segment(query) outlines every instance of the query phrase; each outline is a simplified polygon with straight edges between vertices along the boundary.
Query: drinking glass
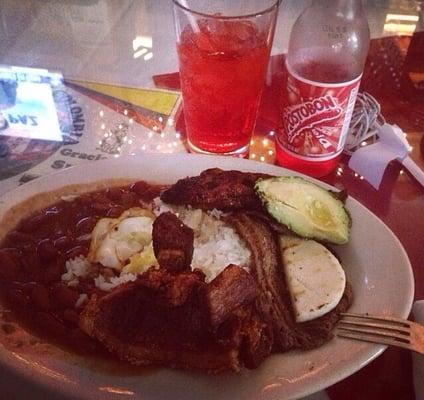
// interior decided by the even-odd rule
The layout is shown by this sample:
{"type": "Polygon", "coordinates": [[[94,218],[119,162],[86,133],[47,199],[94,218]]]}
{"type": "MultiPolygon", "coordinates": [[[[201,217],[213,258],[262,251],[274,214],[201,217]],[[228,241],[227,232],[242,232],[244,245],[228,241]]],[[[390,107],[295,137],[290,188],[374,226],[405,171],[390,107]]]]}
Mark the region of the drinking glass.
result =
{"type": "Polygon", "coordinates": [[[255,1],[243,0],[173,0],[181,85],[188,144],[191,151],[199,153],[246,156],[256,120],[258,108],[266,74],[280,0],[259,0],[255,1]]]}

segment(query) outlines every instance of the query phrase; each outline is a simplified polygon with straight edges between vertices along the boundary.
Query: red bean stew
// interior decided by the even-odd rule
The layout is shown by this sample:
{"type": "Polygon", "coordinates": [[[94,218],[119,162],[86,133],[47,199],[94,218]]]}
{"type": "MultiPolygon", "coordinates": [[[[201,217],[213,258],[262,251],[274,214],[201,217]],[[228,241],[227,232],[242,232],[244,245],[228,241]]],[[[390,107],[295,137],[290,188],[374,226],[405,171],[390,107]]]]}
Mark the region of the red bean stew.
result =
{"type": "MultiPolygon", "coordinates": [[[[65,261],[80,255],[87,256],[91,240],[83,236],[90,233],[99,219],[105,217],[117,217],[126,209],[139,206],[151,201],[160,194],[163,187],[140,181],[126,187],[116,187],[79,196],[71,201],[61,201],[36,213],[23,221],[7,235],[0,247],[0,294],[2,302],[12,311],[18,321],[28,327],[40,337],[52,340],[80,353],[95,352],[103,352],[100,346],[78,328],[79,315],[83,307],[74,307],[81,293],[89,295],[96,293],[100,296],[104,293],[97,289],[92,277],[83,278],[75,288],[62,283],[61,276],[66,272],[65,261]]],[[[115,274],[113,269],[101,273],[115,274]]],[[[6,333],[7,325],[1,327],[6,333]]]]}

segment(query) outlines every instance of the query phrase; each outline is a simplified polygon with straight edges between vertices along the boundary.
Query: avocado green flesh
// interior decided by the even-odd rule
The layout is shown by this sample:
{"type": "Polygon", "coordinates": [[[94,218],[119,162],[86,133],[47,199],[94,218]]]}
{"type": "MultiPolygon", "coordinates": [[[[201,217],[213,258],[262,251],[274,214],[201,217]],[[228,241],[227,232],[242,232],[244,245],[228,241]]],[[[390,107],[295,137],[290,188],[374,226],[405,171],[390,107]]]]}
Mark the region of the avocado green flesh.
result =
{"type": "Polygon", "coordinates": [[[338,244],[346,243],[349,239],[350,217],[342,202],[335,197],[332,193],[311,182],[299,177],[281,177],[261,180],[257,182],[255,188],[270,215],[300,236],[338,244]]]}

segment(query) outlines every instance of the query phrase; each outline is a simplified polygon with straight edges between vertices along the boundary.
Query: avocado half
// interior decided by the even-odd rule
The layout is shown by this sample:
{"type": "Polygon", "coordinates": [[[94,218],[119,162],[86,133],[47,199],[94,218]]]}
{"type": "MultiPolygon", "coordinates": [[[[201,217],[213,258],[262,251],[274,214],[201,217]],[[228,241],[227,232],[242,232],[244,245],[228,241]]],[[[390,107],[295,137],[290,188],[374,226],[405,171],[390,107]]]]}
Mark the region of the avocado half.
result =
{"type": "Polygon", "coordinates": [[[332,192],[300,177],[285,176],[258,180],[255,185],[255,189],[269,214],[280,223],[286,226],[299,236],[337,244],[343,244],[349,241],[351,222],[350,215],[343,202],[336,197],[332,192]]]}

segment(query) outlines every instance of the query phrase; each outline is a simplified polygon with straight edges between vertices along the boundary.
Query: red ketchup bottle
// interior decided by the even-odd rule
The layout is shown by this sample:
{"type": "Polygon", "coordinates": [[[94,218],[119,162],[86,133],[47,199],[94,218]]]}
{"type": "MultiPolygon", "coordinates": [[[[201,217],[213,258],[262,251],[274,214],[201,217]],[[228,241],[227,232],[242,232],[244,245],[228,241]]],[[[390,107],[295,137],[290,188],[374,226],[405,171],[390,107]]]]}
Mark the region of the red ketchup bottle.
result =
{"type": "Polygon", "coordinates": [[[320,177],[326,175],[335,169],[343,150],[369,45],[369,29],[361,0],[316,0],[297,18],[291,33],[286,61],[287,80],[283,90],[282,128],[277,132],[277,160],[280,165],[315,177],[320,177]]]}

